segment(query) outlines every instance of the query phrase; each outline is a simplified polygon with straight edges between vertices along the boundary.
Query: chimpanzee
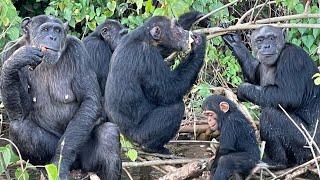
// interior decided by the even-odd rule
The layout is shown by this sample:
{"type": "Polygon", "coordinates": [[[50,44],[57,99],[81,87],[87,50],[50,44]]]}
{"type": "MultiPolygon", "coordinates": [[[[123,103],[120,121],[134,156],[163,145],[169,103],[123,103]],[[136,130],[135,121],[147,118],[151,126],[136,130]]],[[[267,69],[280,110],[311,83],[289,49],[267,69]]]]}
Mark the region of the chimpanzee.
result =
{"type": "Polygon", "coordinates": [[[258,162],[260,153],[257,140],[256,141],[254,130],[248,122],[243,114],[239,111],[234,103],[230,100],[220,95],[212,95],[205,99],[202,107],[204,111],[204,115],[207,116],[209,125],[212,130],[220,130],[220,145],[218,149],[214,160],[211,168],[211,172],[210,179],[219,180],[226,180],[235,173],[240,174],[244,176],[248,176],[250,172],[255,166],[258,162]]]}
{"type": "Polygon", "coordinates": [[[66,34],[66,26],[58,19],[52,16],[41,15],[31,18],[25,18],[21,25],[24,36],[11,47],[6,47],[3,59],[4,63],[2,68],[1,81],[1,92],[4,105],[10,121],[10,139],[18,146],[23,158],[33,164],[44,164],[52,162],[60,166],[59,179],[68,179],[69,169],[80,168],[84,170],[97,172],[101,179],[120,179],[121,171],[121,166],[119,136],[119,128],[111,123],[99,123],[98,118],[102,109],[99,88],[94,72],[86,69],[85,62],[89,57],[85,48],[81,41],[76,38],[66,34]]]}
{"type": "Polygon", "coordinates": [[[91,58],[88,65],[94,70],[97,76],[102,95],[104,93],[105,85],[107,77],[109,70],[109,65],[111,56],[113,52],[117,46],[120,41],[121,37],[128,32],[128,29],[126,28],[116,20],[107,20],[97,27],[95,31],[90,34],[85,38],[84,38],[83,42],[91,58]]]}
{"type": "MultiPolygon", "coordinates": [[[[104,94],[105,85],[109,70],[109,65],[111,56],[113,52],[119,43],[122,36],[128,33],[128,29],[121,24],[117,21],[113,20],[107,20],[97,27],[94,32],[93,32],[83,40],[86,48],[91,58],[89,62],[89,66],[94,70],[97,76],[101,91],[103,96],[104,94]]],[[[196,11],[191,11],[180,16],[178,23],[186,30],[190,30],[192,24],[198,19],[205,15],[204,14],[196,11]]],[[[200,27],[210,27],[210,18],[206,18],[198,23],[200,27]]],[[[162,56],[168,56],[174,51],[169,51],[166,47],[162,52],[162,56]]]]}
{"type": "Polygon", "coordinates": [[[113,54],[111,60],[109,73],[106,84],[105,95],[105,109],[110,120],[118,125],[122,133],[132,140],[140,144],[144,150],[149,152],[170,153],[163,145],[173,138],[177,132],[184,114],[184,108],[183,97],[191,87],[196,80],[204,61],[206,44],[205,36],[195,35],[191,37],[191,33],[185,30],[175,21],[162,16],[154,16],[142,25],[123,37],[120,43],[113,54]],[[172,71],[165,63],[160,49],[166,48],[170,51],[184,51],[190,48],[192,45],[192,50],[176,69],[172,71]],[[191,45],[192,40],[194,41],[191,45]]]}
{"type": "MultiPolygon", "coordinates": [[[[260,131],[261,139],[266,141],[266,151],[267,158],[264,160],[272,165],[280,167],[288,167],[303,163],[311,157],[310,149],[304,147],[307,141],[279,107],[280,104],[290,115],[297,124],[302,124],[313,134],[315,127],[316,120],[320,118],[320,87],[313,83],[312,76],[318,71],[316,65],[305,51],[301,48],[295,45],[285,42],[285,38],[282,29],[271,26],[264,26],[254,31],[251,35],[251,42],[254,58],[242,42],[237,34],[232,33],[223,36],[224,41],[231,49],[241,65],[246,82],[240,85],[238,89],[237,95],[240,100],[247,100],[262,107],[262,112],[260,118],[260,123],[261,127],[260,131]]],[[[320,131],[317,131],[315,141],[320,144],[320,131]]]]}

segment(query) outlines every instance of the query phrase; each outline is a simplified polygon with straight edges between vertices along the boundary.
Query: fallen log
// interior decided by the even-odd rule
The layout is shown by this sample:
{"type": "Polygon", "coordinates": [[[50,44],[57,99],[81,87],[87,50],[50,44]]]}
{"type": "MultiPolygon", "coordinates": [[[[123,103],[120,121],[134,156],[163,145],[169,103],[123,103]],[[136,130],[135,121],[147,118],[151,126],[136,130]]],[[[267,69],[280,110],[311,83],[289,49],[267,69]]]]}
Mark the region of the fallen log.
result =
{"type": "Polygon", "coordinates": [[[205,169],[208,163],[208,161],[206,160],[201,160],[203,161],[199,161],[191,162],[185,165],[173,172],[169,173],[166,175],[160,178],[160,180],[172,180],[172,179],[176,180],[180,180],[192,178],[199,177],[205,169]]]}

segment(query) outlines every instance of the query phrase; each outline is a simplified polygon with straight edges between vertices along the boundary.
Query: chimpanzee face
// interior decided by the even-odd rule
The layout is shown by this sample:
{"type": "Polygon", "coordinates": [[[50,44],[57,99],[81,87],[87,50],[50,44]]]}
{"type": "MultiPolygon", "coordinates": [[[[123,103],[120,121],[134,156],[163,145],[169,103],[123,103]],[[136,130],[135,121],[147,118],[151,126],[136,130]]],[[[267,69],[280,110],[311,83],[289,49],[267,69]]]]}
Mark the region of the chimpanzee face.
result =
{"type": "Polygon", "coordinates": [[[121,24],[117,21],[113,20],[107,20],[103,25],[103,26],[100,33],[101,35],[104,39],[109,45],[110,46],[112,51],[116,50],[115,49],[118,45],[122,37],[123,36],[128,33],[128,29],[126,28],[121,24]]]}
{"type": "Polygon", "coordinates": [[[24,33],[28,40],[28,45],[40,48],[44,55],[43,59],[47,63],[51,64],[55,64],[59,59],[64,49],[66,37],[66,29],[63,24],[59,19],[49,16],[38,16],[31,19],[26,17],[22,22],[22,28],[24,33]]]}
{"type": "Polygon", "coordinates": [[[270,26],[265,26],[261,28],[254,31],[251,35],[251,43],[254,56],[263,64],[269,66],[271,66],[275,64],[285,44],[285,40],[283,32],[281,28],[274,27],[270,26]]]}
{"type": "Polygon", "coordinates": [[[164,17],[155,16],[150,19],[148,23],[149,27],[148,26],[149,32],[155,45],[168,49],[178,51],[186,51],[190,49],[191,47],[191,42],[192,44],[193,40],[191,37],[192,34],[185,30],[178,24],[176,20],[170,20],[164,17]]]}
{"type": "Polygon", "coordinates": [[[218,115],[213,111],[207,110],[203,112],[203,113],[207,118],[208,123],[211,130],[216,131],[214,130],[218,130],[218,115]]]}

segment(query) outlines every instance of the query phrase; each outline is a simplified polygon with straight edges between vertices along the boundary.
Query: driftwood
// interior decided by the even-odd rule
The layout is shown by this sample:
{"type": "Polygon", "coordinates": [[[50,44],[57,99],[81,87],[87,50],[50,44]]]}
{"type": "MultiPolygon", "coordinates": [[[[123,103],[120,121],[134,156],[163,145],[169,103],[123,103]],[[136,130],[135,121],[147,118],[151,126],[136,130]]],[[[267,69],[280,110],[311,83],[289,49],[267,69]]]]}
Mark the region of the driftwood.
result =
{"type": "Polygon", "coordinates": [[[205,169],[208,163],[207,159],[202,161],[197,161],[189,163],[185,165],[173,172],[169,173],[161,178],[159,179],[162,180],[180,180],[187,179],[200,176],[205,169]]]}

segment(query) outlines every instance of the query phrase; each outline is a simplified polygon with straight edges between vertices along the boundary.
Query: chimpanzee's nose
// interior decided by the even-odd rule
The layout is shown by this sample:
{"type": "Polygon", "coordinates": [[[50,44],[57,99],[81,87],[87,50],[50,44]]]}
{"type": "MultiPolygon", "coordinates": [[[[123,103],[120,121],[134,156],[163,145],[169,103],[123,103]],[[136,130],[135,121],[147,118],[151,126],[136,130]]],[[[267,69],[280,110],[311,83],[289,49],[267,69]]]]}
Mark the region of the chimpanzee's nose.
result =
{"type": "Polygon", "coordinates": [[[50,40],[56,41],[57,38],[53,36],[50,36],[50,40]]]}

